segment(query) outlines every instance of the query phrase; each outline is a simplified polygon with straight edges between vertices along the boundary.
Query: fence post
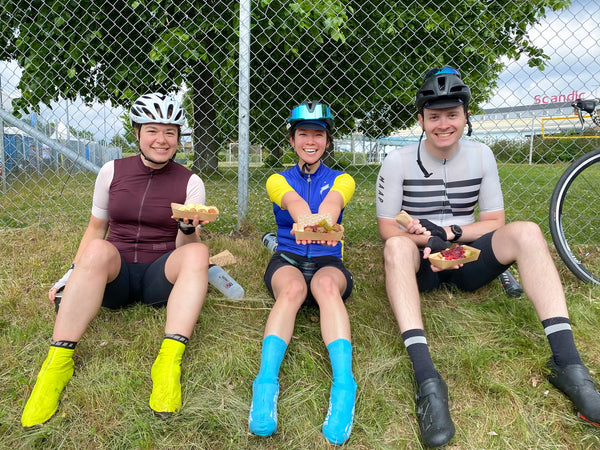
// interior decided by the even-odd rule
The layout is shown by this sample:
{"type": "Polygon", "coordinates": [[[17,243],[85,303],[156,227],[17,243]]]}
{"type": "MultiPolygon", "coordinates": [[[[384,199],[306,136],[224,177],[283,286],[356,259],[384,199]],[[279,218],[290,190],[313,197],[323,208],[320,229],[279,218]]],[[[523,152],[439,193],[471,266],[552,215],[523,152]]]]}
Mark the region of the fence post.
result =
{"type": "Polygon", "coordinates": [[[240,0],[240,7],[239,52],[239,135],[238,158],[238,231],[247,222],[248,208],[249,152],[250,140],[249,141],[250,73],[250,33],[251,11],[251,0],[240,0]]]}
{"type": "MultiPolygon", "coordinates": [[[[0,175],[2,182],[2,193],[5,194],[6,192],[6,173],[7,169],[5,161],[4,134],[4,120],[0,117],[0,175]]],[[[2,81],[0,76],[0,109],[4,109],[3,108],[2,81]]]]}

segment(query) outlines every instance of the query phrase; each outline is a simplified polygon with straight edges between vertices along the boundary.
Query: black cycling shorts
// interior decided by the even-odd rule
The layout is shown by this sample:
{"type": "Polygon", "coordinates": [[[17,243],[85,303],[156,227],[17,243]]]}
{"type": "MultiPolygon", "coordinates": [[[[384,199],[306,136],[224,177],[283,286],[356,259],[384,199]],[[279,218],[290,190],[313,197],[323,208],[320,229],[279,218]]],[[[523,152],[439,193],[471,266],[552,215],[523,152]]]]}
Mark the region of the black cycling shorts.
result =
{"type": "Polygon", "coordinates": [[[112,309],[118,309],[135,303],[139,303],[154,306],[162,306],[166,304],[173,286],[166,277],[165,272],[165,264],[172,251],[163,255],[151,263],[127,263],[121,255],[121,269],[116,279],[106,285],[103,299],[102,306],[112,309]]]}
{"type": "Polygon", "coordinates": [[[345,267],[341,259],[334,256],[305,257],[288,252],[276,251],[272,257],[266,269],[264,276],[264,281],[271,295],[273,296],[271,280],[275,271],[284,266],[295,266],[303,273],[308,289],[307,296],[302,306],[315,306],[316,302],[310,290],[310,282],[315,272],[321,268],[331,266],[339,269],[345,277],[346,281],[346,288],[341,298],[345,301],[350,295],[353,288],[353,276],[345,267]]]}
{"type": "Polygon", "coordinates": [[[418,287],[420,292],[425,292],[433,290],[443,285],[450,286],[454,286],[464,291],[474,291],[494,280],[499,275],[512,265],[502,265],[496,258],[493,252],[491,242],[494,231],[481,236],[479,239],[467,245],[482,250],[477,260],[464,264],[462,268],[455,270],[447,270],[439,272],[432,272],[429,260],[422,260],[417,276],[418,287]]]}

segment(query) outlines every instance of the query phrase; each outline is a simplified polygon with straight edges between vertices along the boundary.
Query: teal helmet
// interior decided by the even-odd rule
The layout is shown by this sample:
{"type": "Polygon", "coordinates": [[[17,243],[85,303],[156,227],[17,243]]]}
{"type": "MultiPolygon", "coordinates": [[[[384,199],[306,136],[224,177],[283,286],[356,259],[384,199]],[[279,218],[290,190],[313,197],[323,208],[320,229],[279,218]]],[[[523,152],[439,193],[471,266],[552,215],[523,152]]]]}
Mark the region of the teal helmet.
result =
{"type": "Polygon", "coordinates": [[[333,118],[329,107],[325,104],[314,101],[309,101],[293,108],[287,120],[287,127],[290,132],[297,128],[314,129],[323,129],[331,133],[333,129],[333,118]]]}

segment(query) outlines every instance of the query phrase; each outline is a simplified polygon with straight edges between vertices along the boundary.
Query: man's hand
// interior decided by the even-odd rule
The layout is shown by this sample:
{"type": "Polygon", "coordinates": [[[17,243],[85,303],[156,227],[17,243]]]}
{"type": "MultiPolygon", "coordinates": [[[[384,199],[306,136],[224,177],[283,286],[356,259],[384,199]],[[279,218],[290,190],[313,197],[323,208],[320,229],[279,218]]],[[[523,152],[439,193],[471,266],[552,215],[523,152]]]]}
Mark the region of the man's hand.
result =
{"type": "Polygon", "coordinates": [[[444,240],[437,236],[432,236],[427,243],[424,252],[424,256],[426,250],[429,249],[429,252],[427,253],[427,257],[432,253],[436,253],[440,251],[444,250],[450,247],[451,243],[445,240],[444,240]]]}
{"type": "MultiPolygon", "coordinates": [[[[444,250],[448,248],[452,245],[450,242],[442,240],[442,239],[436,236],[434,236],[429,239],[425,248],[423,252],[423,258],[428,259],[431,254],[444,250]]],[[[433,272],[437,272],[445,270],[453,270],[458,269],[464,265],[462,264],[458,264],[454,266],[443,269],[431,264],[431,269],[433,272]]]]}
{"type": "Polygon", "coordinates": [[[447,234],[443,227],[437,225],[430,221],[426,219],[420,219],[419,221],[421,225],[429,231],[430,231],[432,237],[438,237],[447,242],[447,234]]]}

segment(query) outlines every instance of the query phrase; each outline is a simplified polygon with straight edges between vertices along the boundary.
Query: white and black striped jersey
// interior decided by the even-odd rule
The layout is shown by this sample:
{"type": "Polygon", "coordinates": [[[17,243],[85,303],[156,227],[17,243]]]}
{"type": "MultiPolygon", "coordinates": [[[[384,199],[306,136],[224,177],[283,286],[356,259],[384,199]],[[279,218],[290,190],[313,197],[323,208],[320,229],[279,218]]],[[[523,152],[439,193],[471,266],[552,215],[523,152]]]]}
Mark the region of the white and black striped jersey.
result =
{"type": "Polygon", "coordinates": [[[475,208],[477,204],[480,213],[504,210],[502,193],[495,158],[490,148],[486,145],[475,141],[461,140],[456,154],[451,159],[437,159],[430,155],[426,149],[424,143],[421,144],[421,157],[424,167],[433,174],[427,179],[416,163],[417,143],[390,152],[383,162],[377,179],[376,196],[377,218],[394,218],[399,211],[404,210],[416,219],[427,219],[441,226],[456,225],[467,225],[475,222],[475,208]]]}

